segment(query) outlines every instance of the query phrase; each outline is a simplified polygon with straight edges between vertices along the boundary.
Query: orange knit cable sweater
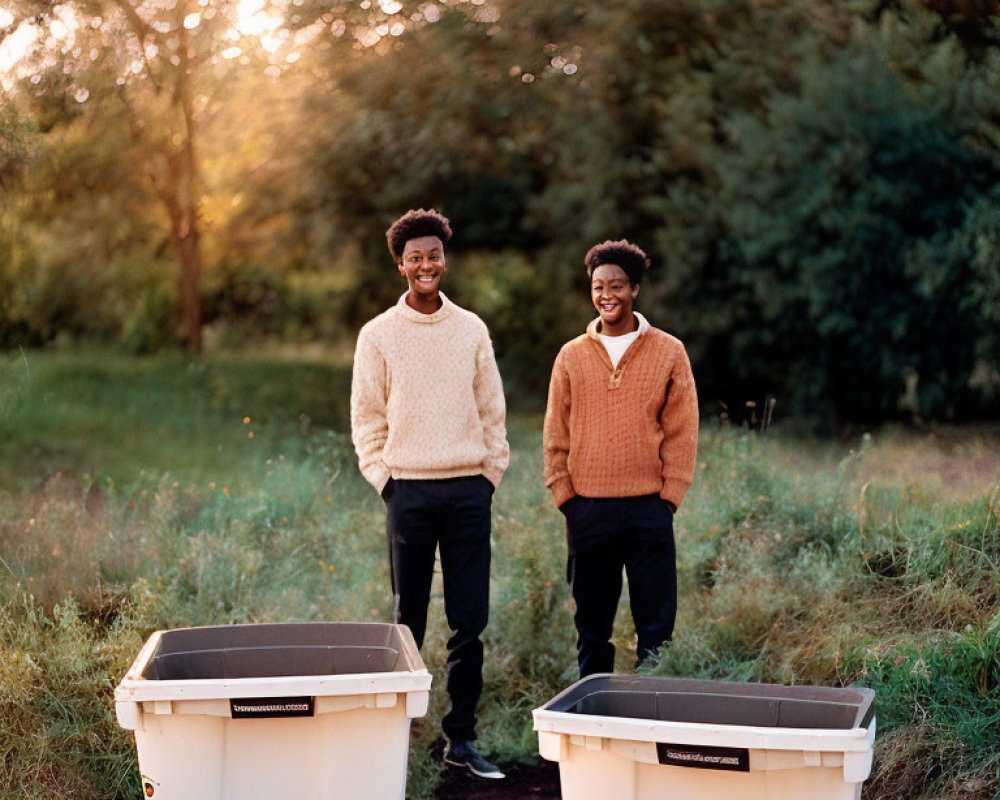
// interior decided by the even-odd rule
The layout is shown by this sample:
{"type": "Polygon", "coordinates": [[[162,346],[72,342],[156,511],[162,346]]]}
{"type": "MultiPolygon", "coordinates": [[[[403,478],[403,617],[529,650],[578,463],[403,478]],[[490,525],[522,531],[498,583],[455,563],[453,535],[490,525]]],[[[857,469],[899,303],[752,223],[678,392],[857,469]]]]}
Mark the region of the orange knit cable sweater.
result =
{"type": "Polygon", "coordinates": [[[629,497],[657,493],[678,508],[693,479],[699,422],[696,389],[688,357],[681,341],[651,325],[638,313],[639,335],[622,357],[616,370],[598,336],[599,320],[593,320],[585,333],[563,346],[553,366],[543,433],[545,480],[559,506],[577,494],[588,497],[629,497]]]}

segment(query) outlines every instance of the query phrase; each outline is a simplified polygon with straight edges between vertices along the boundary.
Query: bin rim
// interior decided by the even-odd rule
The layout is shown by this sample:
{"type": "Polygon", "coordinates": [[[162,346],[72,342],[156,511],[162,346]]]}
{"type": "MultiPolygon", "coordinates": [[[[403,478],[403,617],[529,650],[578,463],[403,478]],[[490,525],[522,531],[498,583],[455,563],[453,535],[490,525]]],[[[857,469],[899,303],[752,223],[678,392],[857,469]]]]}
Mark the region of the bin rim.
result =
{"type": "Polygon", "coordinates": [[[153,631],[113,693],[115,702],[138,702],[164,700],[181,701],[255,697],[259,696],[278,697],[307,695],[322,696],[338,696],[356,694],[427,691],[433,678],[424,665],[409,627],[392,623],[366,622],[359,623],[337,622],[297,622],[293,623],[255,623],[235,625],[197,626],[153,631]],[[147,679],[142,675],[165,633],[176,631],[254,627],[259,625],[336,625],[392,627],[399,632],[402,655],[410,669],[397,671],[323,675],[300,675],[261,677],[163,680],[147,679]]]}
{"type": "MultiPolygon", "coordinates": [[[[858,692],[862,698],[860,707],[866,707],[865,725],[845,729],[765,727],[719,723],[680,722],[664,720],[582,714],[552,708],[572,695],[586,696],[581,690],[588,684],[611,678],[621,679],[648,678],[666,683],[679,682],[691,685],[724,689],[750,685],[758,689],[776,688],[786,690],[792,688],[778,684],[757,684],[652,676],[626,676],[602,673],[589,676],[571,685],[540,707],[533,710],[533,729],[537,732],[682,744],[708,744],[760,749],[805,749],[815,751],[862,751],[871,749],[875,734],[874,691],[863,686],[844,691],[858,692]]],[[[833,687],[807,687],[811,689],[841,691],[833,687]]],[[[720,691],[715,694],[723,695],[731,692],[720,691]]],[[[761,692],[751,696],[768,696],[761,692]]]]}
{"type": "Polygon", "coordinates": [[[607,717],[550,711],[540,708],[533,710],[533,730],[537,732],[619,739],[633,741],[722,746],[769,750],[799,750],[839,752],[865,751],[871,748],[875,732],[874,723],[868,728],[836,729],[796,729],[717,724],[672,722],[655,720],[639,720],[620,717],[607,717]]]}
{"type": "Polygon", "coordinates": [[[786,692],[790,690],[801,689],[833,696],[846,693],[859,693],[867,704],[868,699],[874,700],[875,694],[873,689],[866,687],[833,687],[802,684],[794,685],[767,683],[712,680],[707,679],[665,676],[639,675],[625,675],[613,673],[595,673],[580,679],[564,689],[544,704],[541,708],[547,708],[560,702],[569,695],[580,692],[582,688],[590,684],[611,680],[621,683],[643,683],[682,684],[724,690],[711,693],[719,694],[740,693],[723,691],[727,689],[745,689],[752,686],[753,692],[751,696],[767,696],[766,691],[771,689],[786,692]]]}

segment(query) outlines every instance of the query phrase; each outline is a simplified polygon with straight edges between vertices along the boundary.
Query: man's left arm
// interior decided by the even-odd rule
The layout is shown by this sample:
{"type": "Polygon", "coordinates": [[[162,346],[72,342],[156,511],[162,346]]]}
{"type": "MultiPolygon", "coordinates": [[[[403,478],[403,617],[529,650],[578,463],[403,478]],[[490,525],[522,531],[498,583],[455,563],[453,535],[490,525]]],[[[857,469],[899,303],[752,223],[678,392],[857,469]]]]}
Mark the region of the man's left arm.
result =
{"type": "Polygon", "coordinates": [[[484,440],[487,452],[483,465],[483,474],[497,488],[509,464],[510,455],[505,426],[506,410],[502,383],[489,336],[485,328],[476,352],[476,375],[474,383],[474,390],[479,416],[483,426],[484,440]]]}
{"type": "Polygon", "coordinates": [[[679,508],[684,497],[693,480],[696,457],[699,420],[697,393],[689,359],[681,344],[680,352],[674,362],[668,382],[667,397],[662,410],[660,422],[664,437],[660,446],[660,459],[662,466],[663,486],[659,495],[671,504],[675,510],[679,508]]]}

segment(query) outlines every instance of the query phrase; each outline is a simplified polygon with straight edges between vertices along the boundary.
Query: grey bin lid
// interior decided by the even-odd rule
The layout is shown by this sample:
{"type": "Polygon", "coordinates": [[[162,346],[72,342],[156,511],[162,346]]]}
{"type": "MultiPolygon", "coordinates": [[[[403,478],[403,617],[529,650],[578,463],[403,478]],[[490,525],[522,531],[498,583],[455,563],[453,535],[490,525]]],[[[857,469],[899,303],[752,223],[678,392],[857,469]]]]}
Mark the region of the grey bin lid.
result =
{"type": "Polygon", "coordinates": [[[408,670],[399,633],[395,625],[372,623],[286,623],[222,626],[179,629],[164,632],[142,676],[149,680],[229,679],[298,676],[362,674],[408,670]]]}
{"type": "Polygon", "coordinates": [[[677,722],[796,729],[832,729],[847,730],[867,727],[874,716],[874,693],[871,689],[751,684],[637,676],[592,676],[579,682],[545,706],[546,710],[588,715],[677,722]]]}

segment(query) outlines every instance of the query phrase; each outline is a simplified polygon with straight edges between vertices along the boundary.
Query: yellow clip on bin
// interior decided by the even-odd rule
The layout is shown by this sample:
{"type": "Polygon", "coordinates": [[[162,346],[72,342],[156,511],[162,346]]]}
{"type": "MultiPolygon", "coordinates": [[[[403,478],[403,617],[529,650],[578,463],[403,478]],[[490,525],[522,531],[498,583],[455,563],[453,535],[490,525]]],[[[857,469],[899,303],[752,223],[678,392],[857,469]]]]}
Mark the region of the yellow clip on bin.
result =
{"type": "Polygon", "coordinates": [[[242,625],[179,629],[152,634],[115,692],[116,715],[121,727],[134,731],[144,796],[156,800],[276,800],[280,798],[395,800],[404,799],[410,720],[426,714],[431,680],[407,626],[378,623],[299,623],[242,625]]]}
{"type": "Polygon", "coordinates": [[[593,675],[576,683],[532,713],[541,756],[559,763],[563,800],[658,800],[662,798],[697,798],[703,800],[858,800],[871,768],[875,732],[874,691],[867,689],[749,684],[637,676],[593,675]]]}

